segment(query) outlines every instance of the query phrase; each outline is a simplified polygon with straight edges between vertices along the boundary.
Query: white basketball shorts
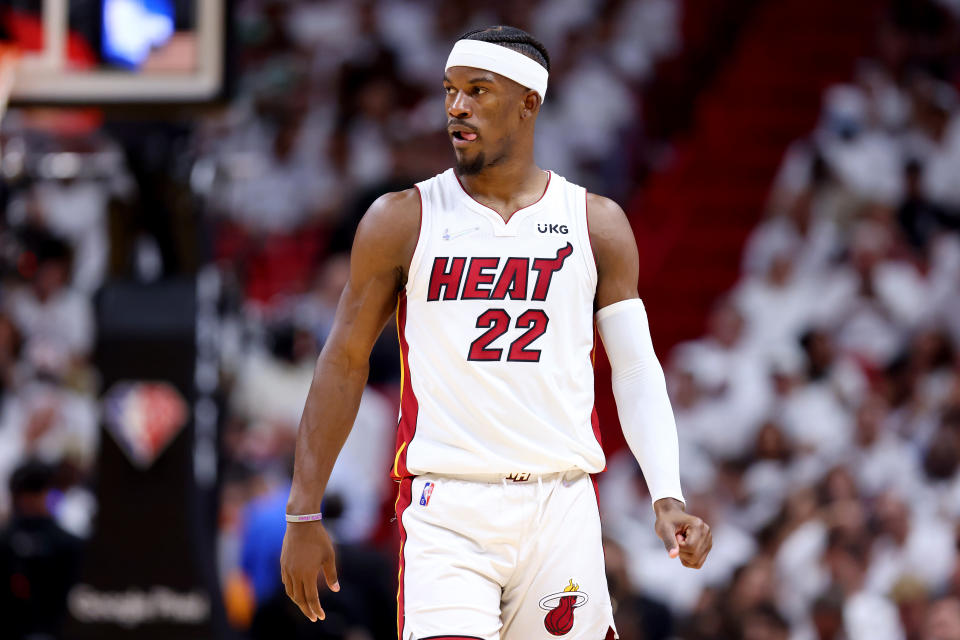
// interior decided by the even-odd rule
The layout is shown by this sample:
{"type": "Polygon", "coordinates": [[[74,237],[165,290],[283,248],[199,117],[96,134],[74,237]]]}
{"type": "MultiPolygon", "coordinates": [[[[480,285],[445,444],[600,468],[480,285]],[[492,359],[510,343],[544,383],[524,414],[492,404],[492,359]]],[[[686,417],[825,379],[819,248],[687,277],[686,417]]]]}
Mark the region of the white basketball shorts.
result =
{"type": "Polygon", "coordinates": [[[540,476],[520,475],[465,479],[428,474],[402,480],[396,507],[401,533],[398,603],[398,634],[400,640],[449,639],[506,640],[608,640],[616,637],[611,604],[606,581],[598,506],[592,477],[579,470],[540,476]]]}

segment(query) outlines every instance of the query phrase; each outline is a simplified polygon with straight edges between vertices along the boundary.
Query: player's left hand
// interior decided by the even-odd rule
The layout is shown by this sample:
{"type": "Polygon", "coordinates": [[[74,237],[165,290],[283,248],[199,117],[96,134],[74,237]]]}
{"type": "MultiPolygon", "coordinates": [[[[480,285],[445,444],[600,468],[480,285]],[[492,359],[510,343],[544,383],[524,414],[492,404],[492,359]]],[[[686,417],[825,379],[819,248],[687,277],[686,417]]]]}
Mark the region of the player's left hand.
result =
{"type": "Polygon", "coordinates": [[[712,536],[709,525],[699,518],[684,511],[683,503],[672,498],[664,498],[653,504],[657,516],[655,527],[657,535],[663,542],[671,558],[680,558],[683,566],[698,569],[702,567],[712,546],[712,536]]]}

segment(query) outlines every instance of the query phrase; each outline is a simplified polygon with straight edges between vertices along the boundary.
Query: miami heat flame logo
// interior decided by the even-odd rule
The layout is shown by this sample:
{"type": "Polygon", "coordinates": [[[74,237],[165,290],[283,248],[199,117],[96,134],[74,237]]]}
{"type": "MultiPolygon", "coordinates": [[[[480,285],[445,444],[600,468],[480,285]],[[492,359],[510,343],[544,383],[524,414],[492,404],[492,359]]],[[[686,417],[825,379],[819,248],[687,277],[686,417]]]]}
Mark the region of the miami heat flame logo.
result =
{"type": "Polygon", "coordinates": [[[570,632],[574,622],[574,609],[584,605],[589,599],[587,594],[579,590],[579,586],[570,579],[569,584],[560,592],[548,595],[541,599],[539,603],[540,608],[548,612],[544,620],[544,626],[549,633],[555,636],[561,636],[570,632]]]}

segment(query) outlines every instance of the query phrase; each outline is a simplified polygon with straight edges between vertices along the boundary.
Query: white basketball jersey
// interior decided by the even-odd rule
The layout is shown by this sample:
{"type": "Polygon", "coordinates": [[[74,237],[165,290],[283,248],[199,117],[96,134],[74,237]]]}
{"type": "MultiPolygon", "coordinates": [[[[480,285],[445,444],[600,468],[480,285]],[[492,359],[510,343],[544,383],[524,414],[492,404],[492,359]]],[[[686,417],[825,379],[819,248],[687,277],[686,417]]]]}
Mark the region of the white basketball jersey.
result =
{"type": "Polygon", "coordinates": [[[452,168],[418,185],[422,205],[420,234],[396,313],[403,364],[400,423],[393,473],[396,478],[429,473],[452,475],[547,473],[577,468],[592,474],[605,467],[594,409],[593,349],[595,340],[593,312],[597,275],[587,227],[586,190],[551,172],[543,197],[533,204],[515,212],[506,223],[498,213],[473,199],[462,187],[452,168]]]}

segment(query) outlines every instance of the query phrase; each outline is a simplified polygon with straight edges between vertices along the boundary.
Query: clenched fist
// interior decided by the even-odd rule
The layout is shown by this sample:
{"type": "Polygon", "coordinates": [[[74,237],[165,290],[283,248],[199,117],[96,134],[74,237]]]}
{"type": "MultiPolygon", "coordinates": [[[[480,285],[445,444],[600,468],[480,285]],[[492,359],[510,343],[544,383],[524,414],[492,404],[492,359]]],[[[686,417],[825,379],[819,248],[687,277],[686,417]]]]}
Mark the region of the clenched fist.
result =
{"type": "Polygon", "coordinates": [[[701,568],[712,546],[712,536],[709,525],[699,518],[684,511],[682,503],[672,498],[667,498],[656,501],[654,507],[657,516],[655,527],[657,535],[663,542],[671,558],[680,558],[683,566],[697,569],[701,568]]]}

